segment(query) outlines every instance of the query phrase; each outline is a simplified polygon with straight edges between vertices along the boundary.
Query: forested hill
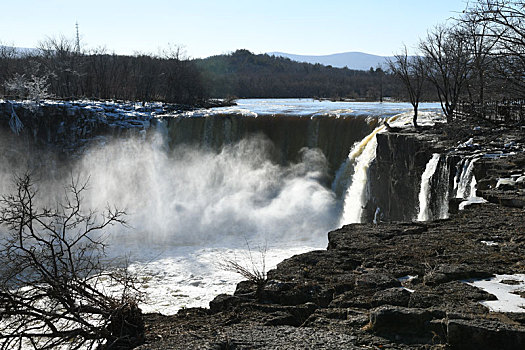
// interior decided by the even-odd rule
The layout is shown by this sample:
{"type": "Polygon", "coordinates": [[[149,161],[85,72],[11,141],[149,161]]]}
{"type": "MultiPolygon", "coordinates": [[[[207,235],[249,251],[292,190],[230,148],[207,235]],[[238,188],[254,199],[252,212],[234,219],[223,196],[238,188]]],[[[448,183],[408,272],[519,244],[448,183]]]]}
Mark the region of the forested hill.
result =
{"type": "Polygon", "coordinates": [[[286,58],[262,54],[256,55],[246,50],[238,50],[230,54],[214,56],[194,61],[201,72],[204,84],[207,88],[211,97],[223,98],[232,96],[243,98],[265,97],[270,98],[301,97],[339,98],[362,98],[378,100],[383,89],[382,96],[397,97],[404,93],[403,89],[393,77],[379,69],[366,71],[352,70],[345,68],[335,68],[318,64],[300,63],[286,58]]]}
{"type": "Polygon", "coordinates": [[[89,98],[146,101],[160,101],[172,103],[198,104],[210,98],[298,98],[303,97],[364,99],[378,101],[382,95],[404,100],[405,90],[396,78],[378,68],[366,71],[297,62],[287,58],[265,54],[256,55],[246,50],[238,50],[230,54],[192,60],[181,58],[179,51],[169,52],[159,56],[139,54],[131,56],[109,54],[103,51],[76,52],[73,45],[64,39],[49,38],[37,51],[20,54],[12,48],[0,46],[0,97],[41,100],[48,97],[67,99],[89,98]]]}

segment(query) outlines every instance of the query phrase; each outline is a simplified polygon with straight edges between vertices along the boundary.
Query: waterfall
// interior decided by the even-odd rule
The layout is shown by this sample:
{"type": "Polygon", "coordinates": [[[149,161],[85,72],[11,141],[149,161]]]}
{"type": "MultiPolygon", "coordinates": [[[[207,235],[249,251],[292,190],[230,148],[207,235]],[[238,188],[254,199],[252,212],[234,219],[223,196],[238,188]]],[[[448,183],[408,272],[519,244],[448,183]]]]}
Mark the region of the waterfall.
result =
{"type": "Polygon", "coordinates": [[[456,178],[459,178],[457,185],[456,198],[464,199],[464,201],[459,204],[459,209],[462,210],[468,205],[476,203],[483,203],[487,201],[481,197],[476,197],[476,190],[477,182],[475,177],[473,173],[474,165],[479,158],[471,158],[463,160],[463,164],[462,171],[457,173],[456,178]]]}
{"type": "MultiPolygon", "coordinates": [[[[343,225],[353,223],[360,223],[364,207],[367,203],[369,194],[367,190],[368,180],[368,170],[376,155],[377,142],[376,135],[381,132],[385,132],[385,126],[376,127],[372,133],[371,133],[358,143],[354,144],[346,160],[336,173],[332,186],[332,190],[338,195],[341,193],[343,188],[347,188],[344,196],[343,213],[339,224],[343,225]],[[352,177],[349,176],[353,169],[352,177]]],[[[396,121],[402,114],[391,117],[388,121],[390,123],[396,121]]]]}
{"type": "Polygon", "coordinates": [[[477,197],[476,194],[477,181],[474,175],[472,175],[472,179],[470,183],[470,187],[469,198],[472,198],[477,197]]]}
{"type": "Polygon", "coordinates": [[[174,149],[181,145],[204,148],[218,153],[224,147],[238,142],[255,134],[262,135],[273,143],[271,158],[282,165],[287,165],[297,162],[300,158],[300,153],[303,148],[319,148],[328,159],[330,176],[334,175],[336,170],[347,157],[350,149],[355,142],[361,140],[372,132],[377,123],[378,117],[356,116],[340,117],[330,116],[316,117],[318,116],[280,115],[262,115],[255,117],[247,116],[240,114],[216,114],[207,116],[193,117],[177,117],[167,119],[170,144],[170,148],[174,149]]]}
{"type": "MultiPolygon", "coordinates": [[[[354,169],[356,169],[357,164],[367,145],[374,139],[376,134],[381,131],[383,127],[377,127],[374,131],[359,142],[356,142],[353,146],[348,156],[343,163],[339,168],[336,173],[332,185],[332,191],[338,196],[336,197],[341,197],[348,188],[351,183],[353,183],[352,176],[350,175],[355,174],[354,169]]],[[[370,151],[366,153],[370,155],[370,151]]],[[[365,164],[361,162],[362,166],[365,164]]],[[[375,153],[375,146],[374,151],[375,153]]]]}
{"type": "Polygon", "coordinates": [[[375,136],[377,131],[358,144],[356,148],[352,150],[350,159],[355,159],[354,173],[352,177],[352,182],[345,195],[343,214],[342,213],[341,224],[360,223],[363,210],[368,198],[366,188],[368,181],[368,169],[372,161],[375,159],[376,153],[377,140],[375,136]]]}
{"type": "Polygon", "coordinates": [[[308,138],[307,145],[312,148],[317,147],[319,142],[319,127],[320,125],[319,118],[312,117],[310,118],[311,122],[308,125],[308,138]]]}
{"type": "Polygon", "coordinates": [[[455,197],[458,198],[468,198],[473,195],[475,195],[475,191],[472,191],[472,182],[475,186],[476,181],[473,175],[474,164],[479,158],[474,158],[472,159],[465,159],[461,162],[462,166],[459,172],[456,173],[456,178],[460,177],[457,181],[457,187],[455,197]]]}
{"type": "Polygon", "coordinates": [[[439,176],[435,184],[436,188],[435,195],[436,199],[435,201],[437,206],[433,212],[437,214],[437,218],[442,219],[448,218],[449,206],[449,179],[450,173],[448,161],[448,157],[440,157],[440,161],[438,164],[439,176]],[[440,162],[442,166],[439,166],[440,162]]]}
{"type": "Polygon", "coordinates": [[[422,175],[419,196],[419,211],[417,219],[419,221],[427,221],[432,218],[432,214],[430,209],[431,193],[431,181],[433,176],[437,169],[440,158],[440,154],[435,153],[425,167],[425,170],[422,175]]]}
{"type": "MultiPolygon", "coordinates": [[[[432,158],[428,162],[421,178],[421,185],[419,195],[419,209],[417,219],[419,221],[426,221],[434,219],[448,218],[449,182],[450,171],[447,157],[443,157],[438,154],[433,154],[432,158]]],[[[457,198],[466,200],[460,204],[459,209],[462,210],[467,204],[483,202],[483,199],[475,196],[477,183],[473,173],[474,165],[479,158],[466,158],[457,163],[454,181],[454,186],[452,195],[457,198]]]]}
{"type": "Polygon", "coordinates": [[[443,219],[448,217],[449,205],[449,180],[450,174],[448,157],[444,157],[436,153],[432,157],[427,164],[421,178],[421,182],[419,196],[419,209],[417,219],[419,221],[426,221],[434,219],[443,219]]]}
{"type": "Polygon", "coordinates": [[[462,159],[457,163],[456,168],[454,180],[454,186],[453,191],[454,197],[457,197],[458,190],[460,179],[461,181],[461,175],[463,174],[465,167],[465,159],[462,159]]]}
{"type": "Polygon", "coordinates": [[[212,148],[214,139],[213,134],[214,134],[215,120],[212,116],[208,116],[206,118],[205,116],[204,129],[202,143],[205,147],[212,148]]]}
{"type": "MultiPolygon", "coordinates": [[[[85,150],[69,163],[62,165],[50,151],[31,152],[39,146],[13,146],[26,142],[22,138],[15,144],[10,144],[11,138],[0,138],[0,181],[1,194],[11,179],[11,172],[26,164],[37,166],[45,181],[39,188],[46,202],[54,204],[70,174],[78,174],[81,180],[89,177],[89,188],[84,200],[87,207],[102,209],[109,203],[127,211],[129,228],[113,227],[106,231],[109,258],[130,260],[130,269],[146,277],[140,285],[148,294],[147,312],[173,313],[181,307],[206,307],[214,295],[233,292],[239,277],[225,273],[216,266],[218,260],[242,258],[248,243],[253,247],[270,241],[266,264],[271,267],[290,256],[326,246],[327,233],[341,223],[358,222],[375,209],[374,222],[380,222],[383,215],[382,208],[371,207],[368,173],[376,154],[377,134],[383,131],[383,127],[376,128],[384,118],[402,110],[398,105],[359,103],[351,105],[361,110],[355,113],[336,115],[313,112],[264,114],[225,111],[213,114],[177,116],[154,113],[149,106],[145,119],[153,128],[143,127],[138,135],[125,132],[133,124],[127,122],[128,111],[115,112],[114,104],[103,108],[96,102],[95,110],[127,126],[114,128],[122,131],[88,144],[85,150]],[[327,186],[328,181],[334,178],[337,168],[338,199],[327,186]]],[[[401,114],[403,122],[411,120],[410,112],[401,114]]],[[[75,106],[75,115],[80,122],[85,119],[75,106]]],[[[399,115],[387,120],[392,123],[399,115]]],[[[261,108],[268,109],[264,100],[261,108]]]]}

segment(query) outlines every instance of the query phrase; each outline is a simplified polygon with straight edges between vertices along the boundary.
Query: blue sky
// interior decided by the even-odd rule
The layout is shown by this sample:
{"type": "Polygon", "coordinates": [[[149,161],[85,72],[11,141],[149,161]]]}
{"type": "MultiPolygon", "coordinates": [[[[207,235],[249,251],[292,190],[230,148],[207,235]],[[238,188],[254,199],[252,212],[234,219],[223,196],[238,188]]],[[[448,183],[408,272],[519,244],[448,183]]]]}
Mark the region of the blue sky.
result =
{"type": "Polygon", "coordinates": [[[4,44],[14,44],[21,47],[34,47],[47,36],[65,35],[73,38],[75,31],[75,22],[78,21],[83,45],[89,48],[105,46],[109,51],[126,54],[137,52],[155,52],[169,44],[183,46],[189,57],[202,57],[230,52],[236,49],[244,48],[256,53],[276,51],[298,54],[320,55],[351,51],[358,51],[381,55],[390,55],[404,44],[413,47],[429,28],[448,19],[465,8],[464,0],[326,0],[322,1],[298,0],[221,1],[201,0],[172,1],[164,0],[94,0],[86,1],[64,0],[19,0],[5,2],[0,9],[0,41],[4,44]]]}

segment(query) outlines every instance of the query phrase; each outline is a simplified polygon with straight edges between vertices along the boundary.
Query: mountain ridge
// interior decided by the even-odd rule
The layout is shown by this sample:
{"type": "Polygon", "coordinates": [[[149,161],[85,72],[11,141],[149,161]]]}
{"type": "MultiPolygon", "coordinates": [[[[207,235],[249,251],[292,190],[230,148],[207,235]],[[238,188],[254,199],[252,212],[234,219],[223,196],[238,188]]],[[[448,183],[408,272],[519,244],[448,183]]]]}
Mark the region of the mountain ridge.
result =
{"type": "Polygon", "coordinates": [[[279,52],[269,52],[266,54],[270,55],[289,58],[294,61],[316,64],[318,63],[323,65],[341,68],[348,67],[349,69],[360,70],[368,70],[372,68],[380,67],[385,70],[387,66],[387,60],[394,56],[382,56],[359,52],[347,52],[324,55],[302,55],[279,52]]]}

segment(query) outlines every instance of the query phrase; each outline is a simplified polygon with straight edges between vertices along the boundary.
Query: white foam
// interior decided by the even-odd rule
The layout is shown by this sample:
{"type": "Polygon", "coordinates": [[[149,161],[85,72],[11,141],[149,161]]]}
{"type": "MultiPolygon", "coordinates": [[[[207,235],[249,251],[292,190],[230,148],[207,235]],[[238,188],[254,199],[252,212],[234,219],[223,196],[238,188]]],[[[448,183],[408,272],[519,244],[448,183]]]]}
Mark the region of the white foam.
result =
{"type": "Polygon", "coordinates": [[[263,258],[266,271],[274,268],[279,262],[294,255],[325,247],[317,242],[311,242],[309,246],[307,242],[276,242],[276,247],[269,247],[263,257],[257,247],[251,247],[251,251],[244,247],[233,248],[219,247],[173,247],[165,250],[157,257],[148,262],[144,260],[145,255],[154,255],[159,253],[154,247],[147,248],[148,252],[142,251],[138,253],[138,259],[130,265],[130,270],[136,273],[139,277],[139,290],[145,293],[146,299],[139,305],[144,312],[157,312],[168,315],[174,314],[182,308],[195,307],[208,307],[209,302],[217,295],[223,293],[232,294],[235,290],[237,283],[245,278],[226,269],[220,264],[227,259],[236,261],[247,268],[263,269],[263,258]]]}

